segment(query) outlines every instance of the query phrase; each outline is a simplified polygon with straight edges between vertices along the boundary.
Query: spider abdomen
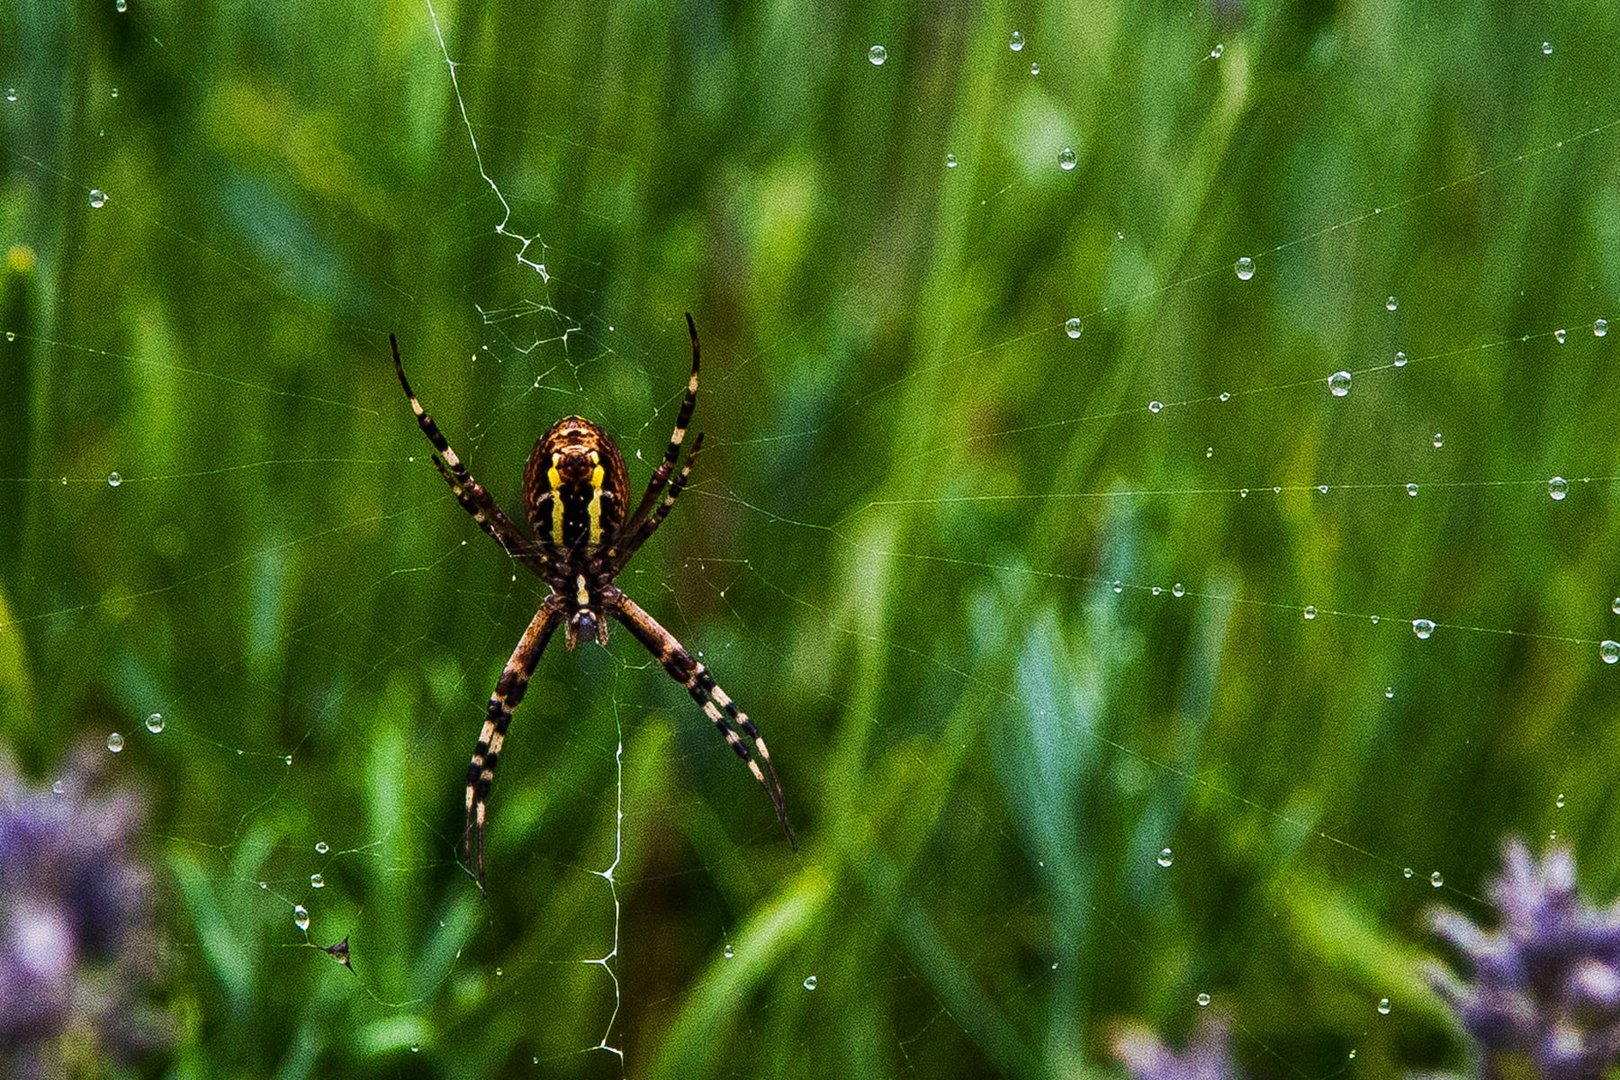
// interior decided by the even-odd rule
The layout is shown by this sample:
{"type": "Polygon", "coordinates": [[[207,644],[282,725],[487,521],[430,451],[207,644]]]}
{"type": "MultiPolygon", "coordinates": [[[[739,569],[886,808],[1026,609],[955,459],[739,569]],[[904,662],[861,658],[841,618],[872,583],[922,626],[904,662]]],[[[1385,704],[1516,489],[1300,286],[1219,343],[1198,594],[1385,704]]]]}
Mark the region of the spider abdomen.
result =
{"type": "Polygon", "coordinates": [[[575,556],[591,555],[612,542],[623,525],[628,481],[622,456],[611,437],[602,428],[581,416],[568,416],[553,426],[535,445],[526,468],[524,485],[527,512],[537,543],[556,555],[575,556]]]}

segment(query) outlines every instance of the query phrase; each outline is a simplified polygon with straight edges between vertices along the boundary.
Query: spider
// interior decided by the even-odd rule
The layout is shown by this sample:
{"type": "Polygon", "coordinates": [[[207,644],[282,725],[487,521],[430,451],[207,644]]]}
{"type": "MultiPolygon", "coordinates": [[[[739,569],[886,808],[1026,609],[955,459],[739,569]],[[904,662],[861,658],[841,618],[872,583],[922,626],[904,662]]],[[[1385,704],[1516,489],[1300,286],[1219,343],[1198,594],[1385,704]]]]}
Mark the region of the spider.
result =
{"type": "Polygon", "coordinates": [[[629,485],[623,457],[608,432],[577,414],[560,419],[534,444],[523,477],[524,502],[533,537],[526,536],[467,469],[415,395],[405,375],[395,335],[389,334],[396,373],[422,431],[435,449],[433,462],[466,513],[515,560],[548,584],[550,589],[510,656],[488,702],[487,714],[466,775],[464,853],[481,891],[485,881],[485,832],[489,794],[510,721],[545,647],[560,624],[571,652],[583,638],[608,645],[608,616],[618,620],[688,692],[769,795],[792,848],[797,851],[797,839],[786,811],[783,792],[759,728],[731,700],[700,661],[616,584],[617,574],[662,524],[685,487],[704,440],[699,432],[678,475],[674,473],[695,404],[699,377],[699,340],[691,314],[686,315],[692,349],[691,375],[667,450],[635,508],[628,508],[629,485]]]}

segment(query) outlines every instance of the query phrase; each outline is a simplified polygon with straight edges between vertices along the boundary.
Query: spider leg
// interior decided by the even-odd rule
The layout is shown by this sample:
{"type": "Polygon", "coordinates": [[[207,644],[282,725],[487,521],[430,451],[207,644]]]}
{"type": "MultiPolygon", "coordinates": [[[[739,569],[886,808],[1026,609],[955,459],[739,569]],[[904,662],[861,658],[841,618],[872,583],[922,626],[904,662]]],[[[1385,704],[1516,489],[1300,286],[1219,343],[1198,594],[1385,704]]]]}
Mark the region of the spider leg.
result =
{"type": "Polygon", "coordinates": [[[513,557],[528,563],[531,546],[521,531],[501,509],[487,490],[472,476],[415,395],[404,372],[395,336],[391,332],[390,339],[396,373],[420,427],[437,452],[433,461],[460,504],[474,519],[481,529],[498,542],[513,557]]]}
{"type": "Polygon", "coordinates": [[[679,474],[673,479],[663,500],[634,533],[610,550],[610,558],[616,559],[616,565],[621,568],[653,534],[665,519],[686,486],[695,463],[703,447],[703,433],[699,432],[679,474]]]}
{"type": "Polygon", "coordinates": [[[793,850],[798,850],[796,834],[787,814],[783,790],[773,766],[764,740],[758,728],[716,683],[706,667],[648,613],[613,585],[603,593],[604,606],[657,658],[670,676],[685,687],[768,794],[793,850]]]}
{"type": "Polygon", "coordinates": [[[692,317],[688,312],[686,316],[692,347],[692,366],[688,387],[663,459],[650,478],[648,486],[634,512],[625,522],[623,529],[624,535],[633,535],[640,529],[675,468],[694,408],[699,378],[699,340],[692,317]]]}
{"type": "Polygon", "coordinates": [[[487,801],[508,726],[514,709],[522,701],[530,678],[550,638],[562,619],[563,606],[549,596],[534,617],[512,653],[489,700],[487,714],[467,772],[466,807],[466,825],[463,842],[466,859],[482,893],[484,889],[485,852],[484,833],[487,816],[487,801]]]}

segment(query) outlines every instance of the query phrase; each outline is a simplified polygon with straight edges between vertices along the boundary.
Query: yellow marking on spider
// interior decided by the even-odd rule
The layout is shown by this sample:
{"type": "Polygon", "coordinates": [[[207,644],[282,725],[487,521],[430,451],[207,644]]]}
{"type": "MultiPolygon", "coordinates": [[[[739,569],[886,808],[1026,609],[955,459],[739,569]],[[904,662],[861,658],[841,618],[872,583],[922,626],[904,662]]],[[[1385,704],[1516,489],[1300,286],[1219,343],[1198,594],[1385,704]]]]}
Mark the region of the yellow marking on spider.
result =
{"type": "Polygon", "coordinates": [[[553,453],[551,466],[548,471],[548,479],[553,495],[551,500],[552,508],[552,537],[554,544],[561,546],[564,542],[564,513],[560,491],[563,481],[557,466],[561,457],[561,453],[553,453]]]}
{"type": "Polygon", "coordinates": [[[602,538],[601,515],[601,500],[605,476],[605,472],[597,452],[592,450],[590,456],[594,466],[591,476],[592,496],[588,507],[589,525],[589,542],[593,545],[600,544],[602,538]]]}
{"type": "Polygon", "coordinates": [[[590,598],[586,583],[586,579],[584,575],[577,575],[577,581],[576,602],[581,608],[589,606],[590,598]]]}

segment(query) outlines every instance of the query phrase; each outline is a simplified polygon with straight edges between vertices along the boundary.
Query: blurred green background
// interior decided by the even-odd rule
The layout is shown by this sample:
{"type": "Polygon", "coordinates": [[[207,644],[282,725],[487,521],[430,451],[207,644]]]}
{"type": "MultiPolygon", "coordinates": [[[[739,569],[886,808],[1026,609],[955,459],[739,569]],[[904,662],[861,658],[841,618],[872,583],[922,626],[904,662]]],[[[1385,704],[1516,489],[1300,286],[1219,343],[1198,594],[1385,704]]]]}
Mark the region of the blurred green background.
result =
{"type": "Polygon", "coordinates": [[[172,1046],[139,1070],[177,1076],[620,1076],[682,1076],[1117,1076],[1106,1045],[1115,1018],[1138,1015],[1179,1038],[1206,993],[1238,1022],[1237,1052],[1259,1077],[1389,1074],[1462,1062],[1459,1038],[1423,984],[1424,912],[1438,900],[1472,913],[1505,833],[1573,843],[1595,899],[1615,895],[1620,669],[1601,662],[1597,641],[1620,636],[1615,491],[1620,333],[1597,337],[1593,320],[1620,317],[1620,12],[1599,5],[1343,4],[438,4],[407,2],[373,6],[98,2],[0,9],[0,240],[9,251],[0,325],[0,733],[43,784],[75,743],[125,736],[114,774],[149,797],[148,849],[159,870],[172,1046]],[[607,650],[552,648],[516,718],[493,799],[487,902],[458,865],[463,775],[490,689],[542,593],[465,517],[435,474],[388,365],[387,332],[396,331],[418,392],[477,475],[513,509],[530,443],[560,414],[583,412],[618,434],[638,489],[667,437],[686,372],[685,310],[705,338],[698,422],[710,446],[683,504],[620,582],[704,658],[767,734],[804,844],[791,854],[759,789],[676,685],[621,631],[607,650]],[[622,737],[622,855],[610,885],[622,737]],[[353,973],[316,949],[348,936],[353,973]]]}

